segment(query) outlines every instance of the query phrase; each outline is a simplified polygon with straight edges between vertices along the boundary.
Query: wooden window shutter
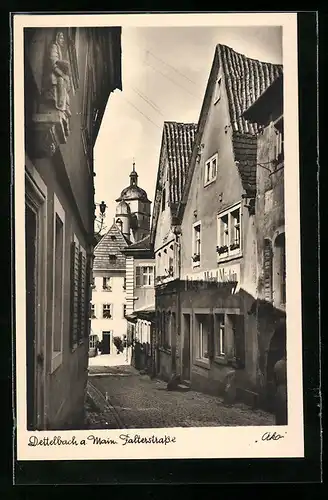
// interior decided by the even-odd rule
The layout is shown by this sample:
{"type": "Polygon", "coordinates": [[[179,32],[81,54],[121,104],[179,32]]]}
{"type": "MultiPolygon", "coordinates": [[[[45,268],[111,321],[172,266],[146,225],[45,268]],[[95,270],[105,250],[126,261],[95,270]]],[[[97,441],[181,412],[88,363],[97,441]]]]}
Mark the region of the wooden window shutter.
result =
{"type": "Polygon", "coordinates": [[[78,301],[79,307],[79,314],[78,335],[78,341],[81,342],[85,336],[86,322],[86,258],[81,251],[79,254],[79,291],[78,295],[79,299],[78,301]]]}
{"type": "Polygon", "coordinates": [[[264,243],[263,258],[264,283],[264,298],[268,301],[272,302],[272,278],[273,274],[272,263],[272,245],[271,240],[265,239],[264,243]]]}
{"type": "Polygon", "coordinates": [[[77,344],[78,336],[78,317],[79,313],[78,308],[78,298],[79,284],[79,251],[78,247],[75,242],[72,242],[71,247],[71,306],[70,304],[71,311],[70,318],[71,316],[70,335],[70,340],[71,348],[77,344]]]}
{"type": "Polygon", "coordinates": [[[91,318],[91,294],[90,283],[91,283],[93,279],[92,272],[92,266],[90,257],[89,257],[86,262],[86,284],[85,282],[86,298],[85,302],[86,304],[86,313],[85,317],[86,323],[85,331],[84,333],[86,338],[90,337],[89,336],[90,328],[89,322],[90,324],[91,318]]]}
{"type": "Polygon", "coordinates": [[[244,316],[240,315],[234,315],[234,324],[233,328],[234,332],[234,345],[236,364],[238,368],[245,368],[245,335],[244,320],[244,316]]]}

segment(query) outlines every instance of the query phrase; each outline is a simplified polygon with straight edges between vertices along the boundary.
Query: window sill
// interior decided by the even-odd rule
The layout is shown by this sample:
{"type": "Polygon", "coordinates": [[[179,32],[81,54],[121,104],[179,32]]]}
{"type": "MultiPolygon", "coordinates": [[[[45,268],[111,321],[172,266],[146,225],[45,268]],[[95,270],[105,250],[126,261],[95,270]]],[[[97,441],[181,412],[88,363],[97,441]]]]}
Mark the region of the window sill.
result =
{"type": "Polygon", "coordinates": [[[209,359],[198,358],[194,360],[194,363],[195,365],[209,370],[210,368],[210,363],[209,359]]]}
{"type": "Polygon", "coordinates": [[[207,187],[215,182],[217,177],[215,175],[215,177],[211,179],[212,180],[206,182],[205,184],[204,182],[204,188],[207,187]]]}
{"type": "Polygon", "coordinates": [[[214,362],[219,365],[226,365],[224,366],[228,365],[228,361],[226,357],[224,355],[220,356],[217,356],[217,354],[214,358],[214,362]]]}
{"type": "Polygon", "coordinates": [[[200,262],[195,262],[197,263],[193,262],[192,261],[192,266],[193,270],[195,268],[200,268],[200,262]]]}
{"type": "Polygon", "coordinates": [[[241,252],[234,254],[230,254],[218,257],[217,259],[217,263],[219,264],[223,262],[227,262],[233,260],[239,259],[243,256],[242,252],[241,252]]]}
{"type": "Polygon", "coordinates": [[[54,373],[59,367],[62,363],[62,352],[55,352],[52,354],[51,367],[51,373],[54,373]]]}

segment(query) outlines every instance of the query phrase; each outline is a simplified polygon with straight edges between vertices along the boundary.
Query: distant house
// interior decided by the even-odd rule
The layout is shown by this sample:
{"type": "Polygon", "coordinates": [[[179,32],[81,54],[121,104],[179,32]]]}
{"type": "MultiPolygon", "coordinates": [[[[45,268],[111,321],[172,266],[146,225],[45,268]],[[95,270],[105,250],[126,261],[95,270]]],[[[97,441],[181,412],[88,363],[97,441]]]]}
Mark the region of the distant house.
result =
{"type": "Polygon", "coordinates": [[[284,129],[283,106],[283,75],[281,74],[263,94],[244,112],[244,117],[251,122],[256,123],[260,130],[257,141],[256,204],[255,202],[256,221],[257,267],[257,296],[252,308],[251,313],[257,318],[258,344],[259,353],[258,368],[263,382],[266,404],[270,406],[274,387],[273,372],[274,364],[283,357],[286,352],[286,328],[281,326],[281,322],[285,323],[286,291],[285,209],[284,198],[284,129]]]}
{"type": "Polygon", "coordinates": [[[153,371],[153,359],[155,355],[153,342],[154,338],[155,312],[155,298],[154,287],[155,265],[154,255],[150,243],[150,235],[148,235],[139,241],[128,246],[122,251],[126,258],[126,300],[129,305],[126,316],[128,321],[128,339],[133,342],[132,357],[132,364],[139,369],[146,369],[152,373],[153,371]]]}
{"type": "Polygon", "coordinates": [[[181,318],[181,343],[184,354],[182,362],[182,373],[189,378],[194,388],[215,394],[229,395],[253,404],[257,403],[262,383],[258,368],[258,340],[256,316],[248,314],[257,296],[257,240],[255,203],[257,183],[257,141],[258,125],[245,119],[243,113],[282,73],[282,66],[250,59],[223,45],[217,45],[201,111],[195,143],[182,198],[177,214],[181,224],[181,290],[179,295],[181,318]]]}
{"type": "MultiPolygon", "coordinates": [[[[103,353],[113,352],[112,340],[114,336],[126,337],[129,344],[136,339],[136,334],[139,340],[150,338],[150,323],[144,316],[139,322],[136,310],[150,307],[154,308],[154,264],[153,255],[150,248],[150,231],[151,203],[145,191],[138,184],[138,175],[133,162],[129,185],[123,189],[117,200],[116,212],[113,227],[104,235],[95,248],[93,268],[94,287],[92,297],[92,334],[97,335],[102,342],[103,353]],[[111,292],[104,295],[104,291],[111,292]]],[[[147,318],[153,316],[150,311],[147,318]]]]}
{"type": "Polygon", "coordinates": [[[125,257],[122,251],[127,246],[127,241],[122,234],[120,228],[114,223],[108,231],[101,239],[94,250],[92,294],[91,305],[91,331],[92,335],[96,335],[102,344],[102,354],[117,353],[113,341],[114,336],[123,338],[127,333],[127,326],[125,316],[126,312],[125,283],[125,257]]]}
{"type": "Polygon", "coordinates": [[[155,288],[156,328],[156,342],[157,348],[154,352],[154,363],[156,370],[164,379],[168,379],[179,368],[181,363],[179,342],[180,336],[175,334],[179,329],[179,309],[177,287],[180,269],[180,231],[177,219],[177,209],[181,199],[197,128],[195,123],[164,122],[155,195],[154,209],[152,217],[151,238],[151,244],[154,249],[156,268],[155,288]]]}
{"type": "Polygon", "coordinates": [[[27,429],[34,430],[81,428],[84,418],[84,402],[87,379],[87,356],[90,325],[88,320],[89,314],[91,264],[93,249],[94,214],[93,149],[110,94],[116,89],[122,89],[121,76],[121,28],[65,28],[44,28],[24,29],[24,65],[25,117],[25,141],[26,311],[27,429]]]}

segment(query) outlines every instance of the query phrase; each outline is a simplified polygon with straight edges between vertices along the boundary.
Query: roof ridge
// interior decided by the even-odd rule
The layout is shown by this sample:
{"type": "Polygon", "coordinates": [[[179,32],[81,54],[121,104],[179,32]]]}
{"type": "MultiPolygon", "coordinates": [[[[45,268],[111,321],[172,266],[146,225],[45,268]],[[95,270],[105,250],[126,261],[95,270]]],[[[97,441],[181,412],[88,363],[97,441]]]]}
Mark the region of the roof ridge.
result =
{"type": "Polygon", "coordinates": [[[250,61],[253,61],[258,63],[270,65],[283,67],[283,64],[281,63],[273,63],[268,61],[264,61],[260,59],[252,58],[242,53],[237,51],[231,47],[227,45],[218,43],[216,46],[216,50],[219,52],[221,48],[227,49],[232,52],[239,56],[240,56],[250,61]]]}

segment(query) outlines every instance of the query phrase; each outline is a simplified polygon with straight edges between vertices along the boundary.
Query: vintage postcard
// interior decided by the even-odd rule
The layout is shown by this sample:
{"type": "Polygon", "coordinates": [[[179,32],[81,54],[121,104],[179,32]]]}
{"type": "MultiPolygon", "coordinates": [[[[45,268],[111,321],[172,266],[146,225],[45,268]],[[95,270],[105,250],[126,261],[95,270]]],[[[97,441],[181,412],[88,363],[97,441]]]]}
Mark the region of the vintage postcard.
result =
{"type": "Polygon", "coordinates": [[[297,13],[205,14],[90,14],[16,14],[13,20],[14,179],[16,329],[15,333],[16,379],[17,459],[25,461],[119,459],[202,458],[259,458],[304,457],[303,422],[298,115],[297,13]]]}

